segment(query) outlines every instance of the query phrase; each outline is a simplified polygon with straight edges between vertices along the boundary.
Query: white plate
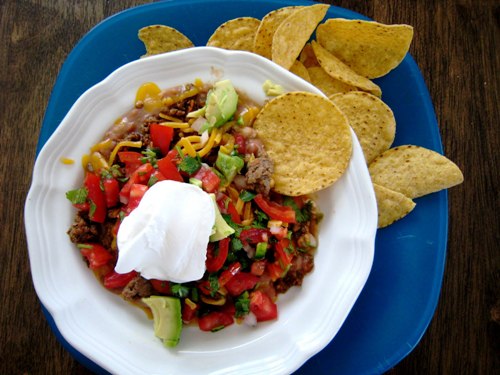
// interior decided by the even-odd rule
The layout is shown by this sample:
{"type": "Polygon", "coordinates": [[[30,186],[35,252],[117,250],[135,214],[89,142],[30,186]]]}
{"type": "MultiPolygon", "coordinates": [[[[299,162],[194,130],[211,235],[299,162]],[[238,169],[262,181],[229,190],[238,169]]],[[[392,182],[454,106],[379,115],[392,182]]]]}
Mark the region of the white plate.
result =
{"type": "Polygon", "coordinates": [[[280,84],[288,91],[300,90],[320,93],[315,87],[269,61],[254,54],[204,47],[199,47],[138,60],[121,67],[100,83],[86,91],[76,102],[41,151],[35,164],[32,183],[25,206],[25,221],[32,275],[36,291],[42,303],[51,315],[64,338],[79,352],[110,372],[124,374],[171,374],[181,372],[187,374],[207,373],[226,374],[263,373],[268,374],[289,373],[300,367],[306,360],[326,346],[339,330],[367,280],[373,261],[377,216],[376,201],[361,149],[353,132],[353,156],[346,173],[335,185],[318,194],[319,208],[325,215],[319,229],[319,247],[316,254],[314,271],[305,277],[302,287],[294,287],[278,299],[279,319],[252,327],[236,324],[216,333],[205,333],[194,327],[184,328],[179,346],[167,350],[154,335],[152,321],[141,311],[103,288],[86,267],[79,253],[66,234],[75,214],[64,193],[81,185],[84,173],[78,161],[103,135],[115,119],[132,107],[137,89],[144,82],[153,81],[163,88],[191,82],[198,77],[207,82],[229,77],[235,86],[261,105],[266,98],[261,85],[267,79],[280,84]],[[73,166],[60,163],[60,157],[72,158],[77,161],[73,166]]]}

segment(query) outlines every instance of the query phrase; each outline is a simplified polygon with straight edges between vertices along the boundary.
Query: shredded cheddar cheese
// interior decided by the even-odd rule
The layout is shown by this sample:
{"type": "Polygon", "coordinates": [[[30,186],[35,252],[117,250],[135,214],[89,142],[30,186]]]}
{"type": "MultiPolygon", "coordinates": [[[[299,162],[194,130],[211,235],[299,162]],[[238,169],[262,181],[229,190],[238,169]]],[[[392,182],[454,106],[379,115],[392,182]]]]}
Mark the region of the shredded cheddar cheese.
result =
{"type": "Polygon", "coordinates": [[[108,163],[109,165],[113,165],[114,161],[119,150],[123,147],[131,147],[138,148],[142,147],[142,142],[140,141],[122,141],[117,144],[114,148],[110,155],[108,163]]]}

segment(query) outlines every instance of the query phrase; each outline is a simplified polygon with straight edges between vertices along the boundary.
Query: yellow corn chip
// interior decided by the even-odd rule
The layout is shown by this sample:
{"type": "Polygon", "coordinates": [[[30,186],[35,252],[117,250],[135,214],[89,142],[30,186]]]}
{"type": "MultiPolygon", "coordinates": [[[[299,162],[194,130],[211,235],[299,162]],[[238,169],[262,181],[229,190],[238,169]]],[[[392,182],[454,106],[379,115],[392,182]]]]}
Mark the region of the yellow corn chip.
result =
{"type": "Polygon", "coordinates": [[[274,10],[265,15],[262,19],[255,36],[253,51],[258,54],[266,58],[271,59],[272,57],[272,43],[274,34],[279,25],[289,16],[295,11],[302,7],[291,6],[274,10]]]}
{"type": "Polygon", "coordinates": [[[274,162],[274,190],[280,193],[292,196],[296,196],[310,193],[323,189],[337,181],[345,171],[349,163],[352,152],[352,138],[350,129],[346,118],[331,101],[320,95],[304,92],[290,92],[279,96],[266,103],[255,119],[254,127],[257,131],[258,137],[263,141],[266,151],[274,162]]]}
{"type": "Polygon", "coordinates": [[[216,29],[207,42],[207,46],[210,46],[222,48],[230,50],[242,50],[252,52],[253,50],[253,44],[255,36],[260,24],[260,20],[250,17],[242,17],[234,19],[225,22],[216,29]]]}
{"type": "Polygon", "coordinates": [[[290,73],[291,72],[309,82],[311,82],[310,76],[308,71],[306,67],[298,60],[296,60],[290,69],[290,73]]]}
{"type": "Polygon", "coordinates": [[[379,185],[373,184],[377,202],[378,212],[378,228],[383,228],[402,218],[412,211],[416,205],[414,201],[402,194],[379,185]]]}
{"type": "Polygon", "coordinates": [[[317,60],[311,45],[311,43],[306,43],[299,56],[299,59],[307,69],[308,68],[315,66],[319,66],[319,64],[317,60]]]}
{"type": "Polygon", "coordinates": [[[356,134],[363,150],[364,156],[368,164],[378,155],[389,149],[395,139],[396,123],[393,112],[383,101],[371,94],[360,91],[353,91],[345,94],[336,94],[330,97],[334,104],[347,116],[350,125],[356,134]]]}
{"type": "Polygon", "coordinates": [[[320,66],[315,66],[308,68],[308,71],[312,84],[322,91],[325,95],[330,96],[338,93],[342,93],[357,90],[357,88],[347,84],[332,77],[326,73],[324,69],[320,66]]]}
{"type": "Polygon", "coordinates": [[[301,8],[295,11],[281,23],[274,33],[272,45],[272,60],[283,67],[288,70],[292,65],[299,55],[302,49],[318,25],[324,17],[330,5],[320,4],[313,5],[301,8]]]}
{"type": "Polygon", "coordinates": [[[373,182],[380,185],[403,194],[412,199],[431,193],[457,185],[463,182],[463,175],[458,166],[444,156],[434,151],[421,147],[413,145],[405,145],[389,149],[374,159],[369,166],[369,171],[373,182]]]}
{"type": "Polygon", "coordinates": [[[380,87],[368,79],[355,73],[354,71],[336,57],[329,52],[315,41],[313,41],[312,45],[316,58],[323,69],[332,77],[349,85],[356,87],[361,90],[369,92],[379,97],[381,96],[381,91],[380,87]]]}
{"type": "Polygon", "coordinates": [[[413,28],[408,25],[387,25],[371,21],[339,19],[329,19],[317,28],[316,35],[318,43],[342,61],[358,74],[368,78],[375,78],[383,76],[400,64],[408,51],[413,37],[413,28]]]}
{"type": "Polygon", "coordinates": [[[138,32],[138,38],[144,43],[146,50],[146,54],[142,56],[144,57],[182,49],[189,48],[194,46],[190,39],[180,32],[172,27],[161,25],[152,25],[142,28],[138,32]]]}

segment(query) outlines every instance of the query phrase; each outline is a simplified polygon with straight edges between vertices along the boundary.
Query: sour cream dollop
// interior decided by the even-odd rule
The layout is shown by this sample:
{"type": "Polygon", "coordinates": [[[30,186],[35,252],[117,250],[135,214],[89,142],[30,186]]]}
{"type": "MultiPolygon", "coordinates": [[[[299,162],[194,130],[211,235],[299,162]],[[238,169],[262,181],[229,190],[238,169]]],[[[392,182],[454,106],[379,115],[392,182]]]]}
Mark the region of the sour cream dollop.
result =
{"type": "Polygon", "coordinates": [[[168,180],[157,182],[147,190],[138,207],[125,217],[119,228],[117,236],[118,258],[115,271],[119,273],[127,273],[133,270],[140,272],[144,278],[166,280],[180,283],[202,279],[205,270],[206,252],[209,239],[215,220],[215,208],[212,197],[195,185],[168,180]]]}

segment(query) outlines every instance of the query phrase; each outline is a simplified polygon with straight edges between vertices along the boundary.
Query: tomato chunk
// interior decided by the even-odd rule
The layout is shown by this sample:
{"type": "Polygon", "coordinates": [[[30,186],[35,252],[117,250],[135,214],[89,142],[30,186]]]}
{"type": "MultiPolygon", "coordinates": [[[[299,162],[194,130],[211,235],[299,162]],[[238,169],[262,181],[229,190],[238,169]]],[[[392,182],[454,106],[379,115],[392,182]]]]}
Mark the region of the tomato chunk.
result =
{"type": "Polygon", "coordinates": [[[203,331],[210,331],[214,332],[224,328],[234,323],[233,317],[226,313],[218,311],[213,311],[203,316],[198,319],[199,328],[203,331]]]}
{"type": "Polygon", "coordinates": [[[158,292],[164,294],[170,294],[171,290],[169,281],[153,279],[150,279],[150,281],[154,289],[158,292]]]}
{"type": "Polygon", "coordinates": [[[172,158],[167,155],[167,156],[157,161],[158,168],[162,175],[168,180],[175,180],[173,181],[183,182],[183,179],[181,175],[176,166],[172,160],[172,158]]]}
{"type": "Polygon", "coordinates": [[[99,268],[107,264],[113,257],[111,253],[105,249],[102,245],[98,244],[80,244],[80,250],[81,254],[85,257],[88,263],[90,268],[94,270],[99,268]]]}
{"type": "Polygon", "coordinates": [[[84,185],[88,192],[87,198],[90,200],[89,216],[91,220],[102,224],[105,220],[107,211],[106,200],[105,194],[100,185],[101,181],[100,177],[96,174],[89,172],[85,176],[84,185]]]}
{"type": "Polygon", "coordinates": [[[122,151],[118,152],[118,158],[119,158],[121,162],[125,164],[125,172],[127,176],[129,176],[138,168],[142,165],[141,158],[142,160],[142,154],[138,152],[132,151],[122,151]]]}
{"type": "Polygon", "coordinates": [[[216,249],[214,243],[209,243],[207,250],[206,266],[207,272],[216,272],[220,270],[224,264],[226,260],[228,255],[229,245],[229,238],[225,238],[221,240],[220,239],[218,249],[216,249]]]}
{"type": "Polygon", "coordinates": [[[255,196],[254,200],[259,207],[265,213],[272,219],[277,220],[288,223],[296,223],[295,212],[291,207],[287,206],[283,206],[276,203],[268,200],[259,194],[255,196]]]}
{"type": "Polygon", "coordinates": [[[258,322],[266,321],[276,319],[278,315],[277,306],[271,299],[268,295],[261,291],[258,290],[251,293],[250,298],[250,310],[256,317],[258,322]]]}
{"type": "Polygon", "coordinates": [[[229,293],[233,296],[237,296],[244,292],[244,291],[253,289],[257,283],[260,278],[250,273],[244,272],[239,272],[227,282],[225,286],[229,293]]]}
{"type": "Polygon", "coordinates": [[[117,205],[119,201],[119,190],[120,192],[119,182],[114,178],[107,178],[102,181],[102,183],[106,200],[106,204],[108,208],[113,207],[117,205]]]}
{"type": "Polygon", "coordinates": [[[123,288],[132,280],[139,274],[135,270],[128,273],[122,274],[118,273],[113,270],[104,277],[103,283],[106,288],[111,289],[123,288]]]}
{"type": "Polygon", "coordinates": [[[167,156],[174,133],[174,129],[172,127],[161,125],[153,122],[150,126],[150,135],[154,146],[159,148],[162,154],[167,156]]]}
{"type": "Polygon", "coordinates": [[[200,169],[192,176],[202,182],[202,189],[209,193],[213,193],[219,189],[220,183],[220,178],[213,172],[211,168],[203,164],[200,169]]]}

